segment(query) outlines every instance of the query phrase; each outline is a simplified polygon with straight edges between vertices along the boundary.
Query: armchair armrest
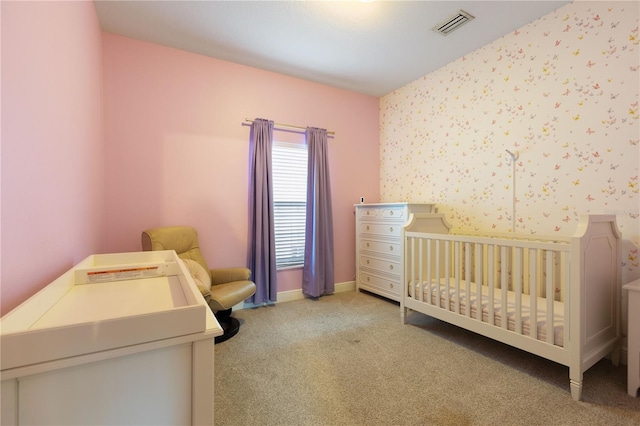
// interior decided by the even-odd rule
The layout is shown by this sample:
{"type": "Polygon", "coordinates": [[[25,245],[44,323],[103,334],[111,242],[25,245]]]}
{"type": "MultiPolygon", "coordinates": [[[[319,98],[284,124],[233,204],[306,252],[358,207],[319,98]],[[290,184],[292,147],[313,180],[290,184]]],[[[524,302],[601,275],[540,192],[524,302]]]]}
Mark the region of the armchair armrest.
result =
{"type": "Polygon", "coordinates": [[[244,281],[249,280],[251,276],[251,272],[248,268],[240,267],[234,268],[226,268],[212,269],[211,272],[212,277],[211,282],[212,286],[235,281],[244,281]]]}

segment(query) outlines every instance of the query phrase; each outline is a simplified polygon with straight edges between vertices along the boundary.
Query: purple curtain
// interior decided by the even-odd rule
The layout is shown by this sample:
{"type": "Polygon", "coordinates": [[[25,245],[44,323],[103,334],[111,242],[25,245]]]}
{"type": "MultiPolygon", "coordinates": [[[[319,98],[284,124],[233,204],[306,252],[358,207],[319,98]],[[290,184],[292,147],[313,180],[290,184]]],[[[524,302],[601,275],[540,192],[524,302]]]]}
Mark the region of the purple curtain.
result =
{"type": "Polygon", "coordinates": [[[273,199],[272,161],[271,157],[274,121],[255,119],[251,126],[250,137],[249,216],[249,245],[248,262],[256,288],[256,293],[247,301],[256,304],[277,300],[277,285],[273,199]]]}
{"type": "Polygon", "coordinates": [[[334,253],[332,208],[329,173],[327,138],[327,133],[326,129],[306,128],[306,138],[308,146],[308,163],[305,247],[302,290],[304,294],[310,297],[317,297],[333,293],[335,289],[334,276],[334,253]]]}

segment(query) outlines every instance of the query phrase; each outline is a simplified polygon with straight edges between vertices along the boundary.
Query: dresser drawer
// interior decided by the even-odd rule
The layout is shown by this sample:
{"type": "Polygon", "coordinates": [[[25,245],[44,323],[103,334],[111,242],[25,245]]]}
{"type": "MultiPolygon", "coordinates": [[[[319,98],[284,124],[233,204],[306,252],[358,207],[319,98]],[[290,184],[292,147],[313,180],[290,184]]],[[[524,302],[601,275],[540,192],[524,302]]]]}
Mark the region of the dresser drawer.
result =
{"type": "Polygon", "coordinates": [[[407,219],[406,209],[401,206],[393,206],[389,207],[363,207],[358,209],[360,218],[366,220],[366,219],[389,220],[394,221],[405,222],[407,219]]]}
{"type": "Polygon", "coordinates": [[[400,256],[401,243],[394,241],[381,241],[365,239],[360,239],[360,249],[362,250],[369,251],[386,255],[395,256],[400,256]]]}
{"type": "Polygon", "coordinates": [[[386,259],[382,259],[364,255],[360,255],[360,267],[367,268],[393,275],[399,277],[401,271],[400,266],[400,262],[386,259]]]}
{"type": "Polygon", "coordinates": [[[357,209],[359,218],[361,219],[365,219],[369,218],[372,219],[376,219],[380,217],[380,210],[382,209],[375,207],[361,207],[357,209]]]}
{"type": "Polygon", "coordinates": [[[373,235],[390,237],[394,237],[400,239],[402,232],[403,227],[402,224],[396,223],[378,223],[362,222],[360,226],[359,230],[361,234],[366,235],[373,235]]]}
{"type": "Polygon", "coordinates": [[[403,223],[407,220],[407,216],[405,208],[401,207],[389,207],[380,209],[379,216],[382,219],[396,220],[403,223]]]}
{"type": "Polygon", "coordinates": [[[360,280],[359,285],[360,287],[377,293],[380,292],[383,294],[395,296],[391,298],[399,298],[400,294],[400,288],[399,281],[395,281],[392,279],[385,278],[364,272],[360,274],[360,280]]]}

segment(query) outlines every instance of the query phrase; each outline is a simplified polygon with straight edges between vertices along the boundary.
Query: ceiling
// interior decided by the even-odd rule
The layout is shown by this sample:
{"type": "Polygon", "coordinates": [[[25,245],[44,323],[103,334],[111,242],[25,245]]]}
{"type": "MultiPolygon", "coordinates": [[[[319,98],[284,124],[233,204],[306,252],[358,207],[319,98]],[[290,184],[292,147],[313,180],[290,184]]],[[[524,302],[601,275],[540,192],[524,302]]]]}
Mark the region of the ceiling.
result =
{"type": "Polygon", "coordinates": [[[387,94],[565,5],[570,1],[278,1],[136,1],[95,1],[99,22],[104,31],[225,60],[377,97],[387,94]],[[431,29],[461,9],[476,17],[445,37],[431,29]]]}

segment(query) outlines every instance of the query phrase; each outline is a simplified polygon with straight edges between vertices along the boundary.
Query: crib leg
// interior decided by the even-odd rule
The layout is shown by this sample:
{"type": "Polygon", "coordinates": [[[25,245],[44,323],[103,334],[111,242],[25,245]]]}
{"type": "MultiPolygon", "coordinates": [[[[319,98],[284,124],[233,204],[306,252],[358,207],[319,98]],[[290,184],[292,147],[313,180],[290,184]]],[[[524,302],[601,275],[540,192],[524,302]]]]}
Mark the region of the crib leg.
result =
{"type": "Polygon", "coordinates": [[[573,374],[570,373],[570,385],[572,398],[576,401],[580,401],[581,400],[582,388],[582,374],[577,374],[578,378],[574,378],[573,374]]]}
{"type": "Polygon", "coordinates": [[[619,366],[620,361],[620,357],[621,351],[620,345],[616,345],[614,349],[611,353],[611,360],[613,365],[615,366],[619,366]]]}

